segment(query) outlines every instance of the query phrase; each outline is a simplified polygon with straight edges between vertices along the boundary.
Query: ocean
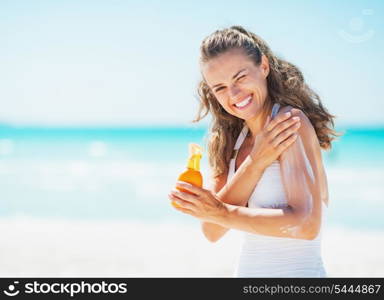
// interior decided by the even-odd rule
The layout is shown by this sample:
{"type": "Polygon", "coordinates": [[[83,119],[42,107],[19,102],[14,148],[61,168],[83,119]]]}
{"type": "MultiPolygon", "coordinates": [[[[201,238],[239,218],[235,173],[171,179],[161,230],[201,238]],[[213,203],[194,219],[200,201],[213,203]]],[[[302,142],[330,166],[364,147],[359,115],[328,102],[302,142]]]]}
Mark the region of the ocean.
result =
{"type": "MultiPolygon", "coordinates": [[[[176,211],[170,206],[167,194],[172,188],[179,174],[185,169],[188,153],[188,143],[193,142],[205,145],[206,128],[187,127],[183,128],[158,127],[106,128],[25,128],[0,125],[0,188],[1,194],[0,217],[26,217],[61,220],[127,220],[158,224],[167,221],[186,223],[193,222],[192,218],[176,211]]],[[[332,151],[323,151],[324,162],[327,174],[330,195],[327,219],[329,226],[335,225],[353,229],[384,230],[384,160],[384,128],[340,128],[344,135],[334,142],[332,151]]],[[[202,162],[202,171],[206,185],[208,183],[209,171],[207,157],[204,152],[202,162]]]]}

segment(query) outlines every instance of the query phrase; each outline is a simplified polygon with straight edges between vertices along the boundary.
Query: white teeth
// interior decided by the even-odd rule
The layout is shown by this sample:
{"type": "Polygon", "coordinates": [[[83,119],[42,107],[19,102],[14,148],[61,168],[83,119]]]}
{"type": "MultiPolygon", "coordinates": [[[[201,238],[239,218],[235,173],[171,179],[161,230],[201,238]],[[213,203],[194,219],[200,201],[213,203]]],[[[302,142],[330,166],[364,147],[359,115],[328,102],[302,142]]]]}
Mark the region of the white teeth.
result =
{"type": "Polygon", "coordinates": [[[248,97],[244,100],[241,102],[235,104],[235,106],[240,108],[246,106],[251,100],[251,96],[248,97]]]}

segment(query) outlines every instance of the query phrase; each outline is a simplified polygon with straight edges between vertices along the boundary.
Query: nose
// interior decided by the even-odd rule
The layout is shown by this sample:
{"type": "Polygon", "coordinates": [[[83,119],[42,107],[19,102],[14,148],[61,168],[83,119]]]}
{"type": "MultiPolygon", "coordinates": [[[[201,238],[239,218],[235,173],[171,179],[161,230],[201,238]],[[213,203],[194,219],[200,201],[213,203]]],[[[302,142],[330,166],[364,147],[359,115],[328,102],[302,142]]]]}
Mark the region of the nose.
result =
{"type": "Polygon", "coordinates": [[[229,88],[229,95],[232,99],[237,98],[235,97],[239,94],[240,90],[236,85],[231,85],[229,88]]]}

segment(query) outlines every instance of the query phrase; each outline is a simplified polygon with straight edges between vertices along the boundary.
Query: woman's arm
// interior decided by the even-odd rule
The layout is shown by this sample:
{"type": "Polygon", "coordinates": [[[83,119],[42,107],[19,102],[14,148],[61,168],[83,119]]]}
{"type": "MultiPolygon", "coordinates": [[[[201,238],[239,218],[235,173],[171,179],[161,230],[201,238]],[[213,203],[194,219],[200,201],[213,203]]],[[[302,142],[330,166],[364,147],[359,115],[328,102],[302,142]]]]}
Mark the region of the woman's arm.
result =
{"type": "MultiPolygon", "coordinates": [[[[231,205],[242,206],[247,206],[248,200],[252,194],[264,171],[267,166],[280,155],[280,153],[292,144],[293,139],[286,141],[285,144],[281,144],[279,150],[275,149],[279,141],[276,137],[279,136],[282,141],[296,132],[298,127],[294,127],[294,124],[300,124],[299,120],[290,118],[291,114],[280,113],[275,119],[266,125],[264,136],[260,133],[259,140],[255,142],[253,153],[247,156],[234,175],[231,180],[227,182],[227,174],[215,178],[213,182],[213,193],[223,202],[231,205]],[[269,145],[269,138],[274,139],[275,145],[269,145]]],[[[209,222],[202,222],[202,230],[207,239],[212,242],[219,240],[230,228],[209,222]]]]}
{"type": "MultiPolygon", "coordinates": [[[[207,239],[211,242],[216,242],[230,229],[214,223],[213,223],[202,221],[201,223],[201,227],[204,234],[207,239]]],[[[213,178],[212,192],[215,194],[219,193],[220,191],[225,185],[227,181],[227,177],[228,173],[219,176],[215,178],[213,178]]]]}
{"type": "MultiPolygon", "coordinates": [[[[248,157],[241,165],[231,180],[227,184],[227,174],[218,177],[213,179],[213,186],[212,190],[222,202],[239,206],[246,206],[249,198],[255,186],[261,177],[264,170],[258,170],[248,157]],[[238,188],[239,192],[232,192],[237,190],[238,188]]],[[[202,224],[202,230],[207,239],[212,242],[216,242],[230,229],[217,224],[203,221],[202,224]]]]}
{"type": "Polygon", "coordinates": [[[310,240],[315,238],[318,234],[321,222],[321,202],[327,200],[327,187],[324,169],[322,165],[320,148],[315,131],[307,117],[300,110],[295,110],[294,113],[299,116],[302,124],[299,131],[299,137],[292,147],[282,154],[281,159],[281,170],[282,178],[286,192],[288,207],[279,209],[257,208],[246,208],[224,203],[221,213],[214,218],[215,223],[225,227],[263,235],[304,239],[310,240]]]}

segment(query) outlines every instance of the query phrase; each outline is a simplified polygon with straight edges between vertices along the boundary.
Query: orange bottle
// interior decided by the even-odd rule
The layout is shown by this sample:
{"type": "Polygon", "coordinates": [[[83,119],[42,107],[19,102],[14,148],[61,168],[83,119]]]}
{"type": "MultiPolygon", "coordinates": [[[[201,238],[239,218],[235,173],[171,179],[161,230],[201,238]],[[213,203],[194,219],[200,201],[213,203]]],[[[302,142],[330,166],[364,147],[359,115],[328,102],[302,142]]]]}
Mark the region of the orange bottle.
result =
{"type": "MultiPolygon", "coordinates": [[[[190,142],[189,147],[189,157],[187,165],[187,170],[180,174],[179,178],[178,176],[178,181],[181,181],[189,183],[196,186],[201,187],[203,186],[203,180],[202,175],[200,171],[200,160],[202,156],[202,148],[198,145],[190,142]]],[[[186,190],[181,188],[176,188],[179,190],[183,192],[190,193],[190,192],[186,190]]],[[[178,207],[178,205],[172,201],[172,205],[176,207],[178,207]]]]}

